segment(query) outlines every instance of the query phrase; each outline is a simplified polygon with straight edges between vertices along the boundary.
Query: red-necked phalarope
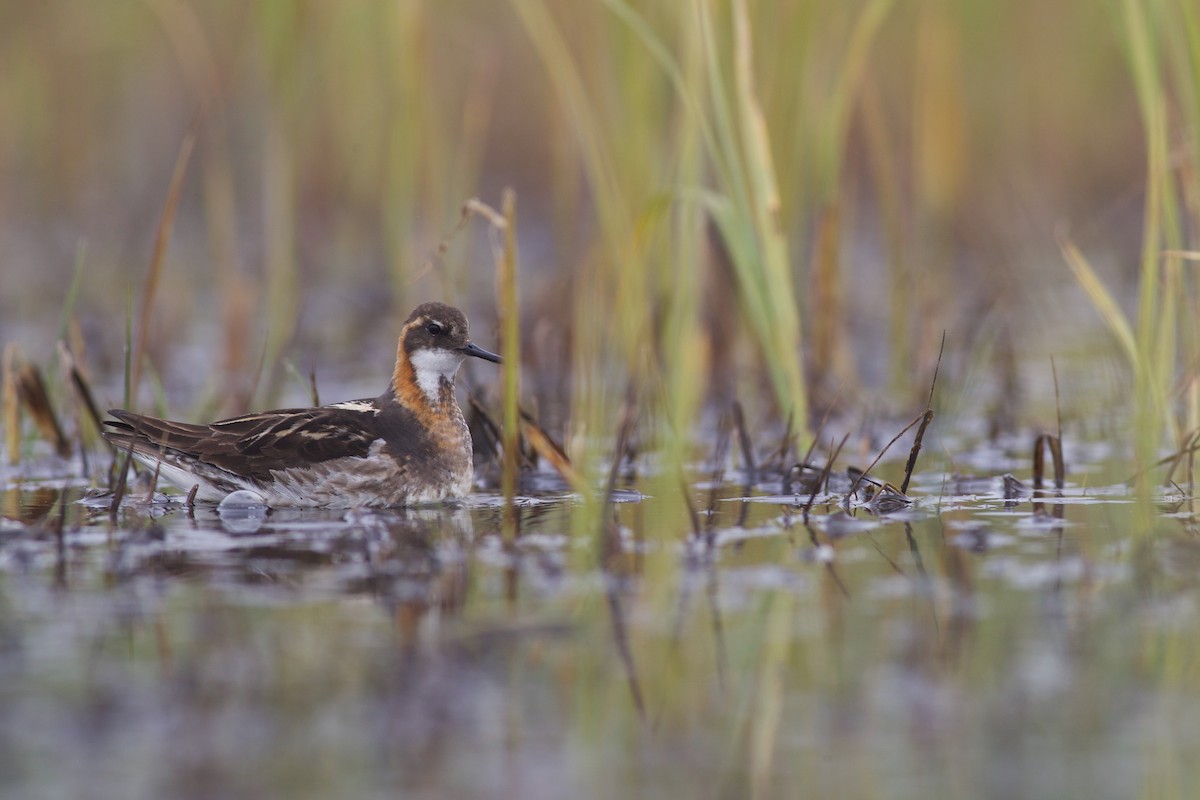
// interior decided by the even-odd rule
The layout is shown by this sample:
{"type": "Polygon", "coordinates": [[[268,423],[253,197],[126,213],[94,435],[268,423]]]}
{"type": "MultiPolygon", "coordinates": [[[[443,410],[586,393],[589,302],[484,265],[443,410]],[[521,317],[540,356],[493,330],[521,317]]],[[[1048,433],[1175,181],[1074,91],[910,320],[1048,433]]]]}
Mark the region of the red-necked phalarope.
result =
{"type": "Polygon", "coordinates": [[[416,307],[401,329],[393,375],[386,390],[376,398],[337,403],[314,408],[277,410],[231,418],[204,425],[167,421],[122,410],[111,410],[104,437],[170,482],[185,491],[198,485],[197,498],[216,502],[240,488],[258,493],[268,505],[321,507],[400,506],[434,502],[469,494],[473,483],[471,436],[454,393],[454,376],[467,355],[499,363],[501,358],[469,342],[467,321],[461,310],[433,301],[416,307]]]}

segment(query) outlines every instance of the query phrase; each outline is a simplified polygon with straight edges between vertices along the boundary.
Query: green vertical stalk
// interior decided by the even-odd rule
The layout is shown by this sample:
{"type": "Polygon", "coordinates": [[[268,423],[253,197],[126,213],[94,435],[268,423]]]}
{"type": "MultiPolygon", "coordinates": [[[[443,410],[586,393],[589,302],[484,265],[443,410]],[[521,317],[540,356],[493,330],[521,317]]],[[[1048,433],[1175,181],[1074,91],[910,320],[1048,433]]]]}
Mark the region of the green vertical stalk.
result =
{"type": "MultiPolygon", "coordinates": [[[[1177,329],[1177,296],[1180,285],[1179,260],[1175,258],[1162,259],[1163,249],[1179,242],[1179,214],[1169,158],[1169,138],[1165,90],[1161,65],[1160,42],[1148,4],[1134,0],[1125,0],[1122,6],[1128,56],[1146,142],[1146,196],[1143,223],[1137,330],[1138,358],[1135,367],[1135,450],[1140,468],[1155,461],[1166,429],[1175,427],[1168,400],[1174,379],[1177,329]]],[[[1149,497],[1150,473],[1145,471],[1138,480],[1139,495],[1149,497]]]]}
{"type": "MultiPolygon", "coordinates": [[[[629,290],[635,274],[644,268],[634,244],[633,204],[625,193],[644,186],[646,175],[636,175],[637,184],[625,185],[617,165],[631,157],[643,125],[621,130],[615,114],[605,112],[606,93],[592,90],[585,68],[544,0],[511,0],[518,16],[541,62],[570,125],[590,192],[599,233],[595,248],[580,254],[573,289],[571,428],[565,445],[589,484],[594,483],[602,449],[611,445],[606,436],[615,426],[613,418],[623,380],[612,372],[616,363],[632,373],[645,332],[632,321],[645,314],[645,308],[637,308],[629,290]]],[[[595,533],[597,506],[585,501],[572,510],[572,534],[583,538],[595,533]]]]}
{"type": "Polygon", "coordinates": [[[70,319],[73,314],[79,287],[86,262],[87,247],[86,240],[80,240],[77,246],[74,272],[63,305],[60,318],[59,337],[62,342],[67,342],[70,319]]]}
{"type": "MultiPolygon", "coordinates": [[[[1165,46],[1170,57],[1176,104],[1183,129],[1192,132],[1185,145],[1182,162],[1186,165],[1177,172],[1188,224],[1180,223],[1180,228],[1190,228],[1192,238],[1183,244],[1189,250],[1200,251],[1200,9],[1193,0],[1176,0],[1167,4],[1164,13],[1179,15],[1167,19],[1165,46]]],[[[1181,363],[1191,365],[1187,391],[1184,395],[1183,430],[1190,431],[1200,427],[1200,376],[1195,365],[1200,364],[1200,282],[1193,271],[1188,270],[1181,276],[1182,288],[1180,292],[1184,309],[1181,319],[1180,341],[1182,346],[1181,363]]]]}
{"type": "Polygon", "coordinates": [[[520,355],[517,269],[518,265],[516,229],[517,219],[515,192],[510,188],[503,191],[502,210],[505,223],[503,252],[498,264],[499,318],[503,364],[502,418],[503,458],[501,482],[505,503],[506,536],[515,535],[515,502],[519,464],[519,373],[520,355]]]}
{"type": "MultiPolygon", "coordinates": [[[[703,386],[695,378],[708,372],[707,341],[699,327],[701,290],[705,280],[700,246],[704,232],[703,208],[691,198],[681,198],[674,204],[669,258],[673,268],[667,273],[668,285],[660,287],[659,294],[668,312],[662,348],[666,361],[661,367],[665,374],[664,401],[670,434],[666,449],[670,486],[657,494],[672,497],[683,480],[691,432],[702,397],[703,386]]],[[[701,127],[691,123],[691,112],[682,101],[677,106],[677,155],[671,171],[681,186],[698,186],[703,179],[704,169],[701,127]]],[[[681,44],[681,68],[684,81],[694,85],[702,76],[702,45],[697,26],[693,17],[683,21],[683,40],[681,44]]]]}

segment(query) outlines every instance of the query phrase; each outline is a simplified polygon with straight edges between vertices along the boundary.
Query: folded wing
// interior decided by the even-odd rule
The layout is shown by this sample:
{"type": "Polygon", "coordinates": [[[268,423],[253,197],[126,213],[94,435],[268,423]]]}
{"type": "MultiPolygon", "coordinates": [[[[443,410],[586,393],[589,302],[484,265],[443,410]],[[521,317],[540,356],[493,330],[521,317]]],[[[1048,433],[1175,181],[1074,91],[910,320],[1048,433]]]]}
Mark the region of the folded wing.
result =
{"type": "Polygon", "coordinates": [[[271,481],[272,472],[347,457],[365,457],[378,436],[373,414],[348,408],[323,407],[310,409],[285,409],[237,417],[203,425],[169,421],[121,410],[111,410],[104,436],[116,446],[152,458],[169,456],[173,460],[195,460],[232,474],[257,481],[271,481]]]}

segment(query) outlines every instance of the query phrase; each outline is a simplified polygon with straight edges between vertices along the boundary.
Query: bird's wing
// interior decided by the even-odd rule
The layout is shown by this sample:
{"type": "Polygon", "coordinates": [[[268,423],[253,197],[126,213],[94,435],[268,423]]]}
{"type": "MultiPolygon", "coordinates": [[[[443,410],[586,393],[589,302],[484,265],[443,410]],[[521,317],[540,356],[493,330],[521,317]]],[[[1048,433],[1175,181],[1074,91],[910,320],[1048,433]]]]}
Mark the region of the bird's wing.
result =
{"type": "Polygon", "coordinates": [[[175,422],[118,410],[108,412],[117,419],[107,421],[106,438],[119,448],[133,447],[134,451],[151,456],[160,453],[197,460],[233,474],[257,480],[270,480],[273,471],[305,466],[343,457],[366,456],[378,435],[372,412],[343,407],[322,407],[307,409],[283,409],[241,416],[204,425],[175,422]]]}

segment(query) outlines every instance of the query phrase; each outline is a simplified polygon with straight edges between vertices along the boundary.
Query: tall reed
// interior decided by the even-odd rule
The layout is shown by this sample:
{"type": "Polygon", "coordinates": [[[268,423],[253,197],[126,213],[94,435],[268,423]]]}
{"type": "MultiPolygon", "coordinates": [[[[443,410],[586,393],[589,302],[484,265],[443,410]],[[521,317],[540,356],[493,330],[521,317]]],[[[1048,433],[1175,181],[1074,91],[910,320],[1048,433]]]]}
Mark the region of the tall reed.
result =
{"type": "Polygon", "coordinates": [[[503,246],[498,256],[497,293],[498,318],[501,332],[502,376],[502,436],[503,448],[502,491],[506,502],[510,536],[515,534],[515,501],[520,458],[519,448],[520,356],[518,285],[517,218],[516,193],[510,188],[505,190],[502,200],[503,228],[503,246]]]}
{"type": "Polygon", "coordinates": [[[1195,10],[1186,2],[1123,0],[1117,21],[1138,103],[1145,144],[1145,188],[1136,319],[1129,321],[1085,257],[1071,241],[1063,239],[1063,251],[1074,274],[1120,344],[1133,372],[1133,439],[1139,495],[1148,498],[1154,474],[1145,468],[1155,463],[1165,440],[1181,442],[1183,430],[1194,430],[1200,417],[1200,391],[1196,385],[1200,371],[1196,316],[1200,295],[1196,281],[1184,277],[1182,251],[1189,226],[1193,245],[1200,233],[1200,184],[1196,169],[1198,149],[1195,127],[1186,137],[1179,161],[1173,157],[1172,108],[1192,123],[1200,117],[1200,97],[1193,67],[1200,64],[1200,28],[1195,10]],[[1185,213],[1191,215],[1191,226],[1185,224],[1185,213]]]}
{"type": "MultiPolygon", "coordinates": [[[[628,175],[624,164],[653,163],[646,153],[663,152],[683,130],[704,160],[660,159],[649,175],[673,203],[698,203],[715,224],[735,270],[740,305],[783,416],[791,414],[803,424],[807,417],[799,314],[787,236],[781,226],[779,195],[767,127],[755,88],[753,37],[745,4],[735,3],[730,17],[717,20],[708,2],[691,3],[657,11],[670,19],[665,23],[618,0],[605,3],[620,26],[604,28],[606,35],[621,42],[630,99],[649,97],[642,85],[660,86],[652,100],[676,111],[678,121],[670,128],[647,106],[596,108],[601,92],[589,90],[584,64],[577,62],[549,6],[537,0],[515,0],[516,8],[545,64],[573,126],[599,217],[605,268],[595,279],[612,287],[598,296],[611,304],[616,316],[601,321],[592,291],[575,321],[582,326],[602,324],[616,336],[633,380],[644,381],[645,343],[661,341],[663,326],[650,322],[660,314],[670,321],[672,356],[683,356],[680,347],[699,347],[702,337],[678,338],[679,330],[697,331],[699,308],[696,297],[706,278],[698,257],[687,270],[663,271],[672,259],[649,258],[660,247],[669,217],[658,214],[656,196],[646,192],[646,173],[628,175]],[[611,119],[621,119],[637,114],[639,124],[613,132],[611,119]],[[682,31],[680,42],[665,40],[660,30],[682,31]],[[732,23],[733,35],[726,41],[718,34],[732,23]],[[612,318],[629,324],[611,326],[612,318]]],[[[591,337],[581,334],[578,369],[604,360],[612,353],[591,337]]],[[[682,362],[700,369],[705,359],[696,350],[682,362]]],[[[597,393],[579,390],[599,388],[577,384],[576,398],[582,403],[597,393]]],[[[693,225],[686,235],[699,238],[703,230],[693,225]]]]}

